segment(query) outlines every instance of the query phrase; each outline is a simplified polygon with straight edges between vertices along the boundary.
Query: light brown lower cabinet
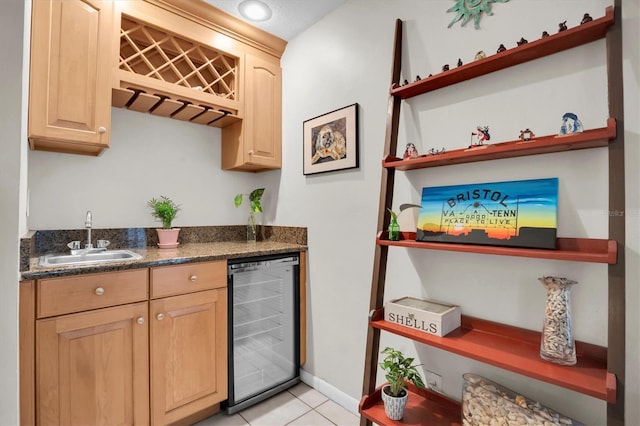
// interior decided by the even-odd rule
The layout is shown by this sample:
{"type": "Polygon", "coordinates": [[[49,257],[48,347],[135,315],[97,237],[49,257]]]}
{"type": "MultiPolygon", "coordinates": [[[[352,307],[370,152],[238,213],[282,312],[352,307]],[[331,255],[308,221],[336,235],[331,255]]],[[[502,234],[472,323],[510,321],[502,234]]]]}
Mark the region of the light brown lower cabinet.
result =
{"type": "Polygon", "coordinates": [[[148,362],[148,327],[146,321],[148,309],[148,302],[132,304],[38,320],[36,324],[36,418],[39,425],[121,425],[148,424],[149,411],[148,362]]]}
{"type": "Polygon", "coordinates": [[[90,274],[22,282],[20,288],[21,424],[54,425],[147,425],[190,424],[219,411],[219,403],[227,399],[227,311],[226,260],[105,273],[90,274]]]}
{"type": "Polygon", "coordinates": [[[176,296],[150,301],[151,365],[151,419],[153,424],[160,425],[171,424],[208,409],[227,398],[227,289],[223,288],[176,296]]]}

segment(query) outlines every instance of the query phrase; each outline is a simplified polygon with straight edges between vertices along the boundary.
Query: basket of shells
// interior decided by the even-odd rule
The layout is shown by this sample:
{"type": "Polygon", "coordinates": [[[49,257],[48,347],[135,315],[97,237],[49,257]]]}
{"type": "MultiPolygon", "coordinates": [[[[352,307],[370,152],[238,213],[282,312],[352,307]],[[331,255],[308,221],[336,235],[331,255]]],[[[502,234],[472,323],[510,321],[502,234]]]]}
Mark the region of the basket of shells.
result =
{"type": "Polygon", "coordinates": [[[541,425],[545,426],[558,425],[583,425],[576,421],[544,406],[483,377],[467,372],[464,376],[463,391],[461,408],[462,412],[462,426],[507,425],[541,425]]]}

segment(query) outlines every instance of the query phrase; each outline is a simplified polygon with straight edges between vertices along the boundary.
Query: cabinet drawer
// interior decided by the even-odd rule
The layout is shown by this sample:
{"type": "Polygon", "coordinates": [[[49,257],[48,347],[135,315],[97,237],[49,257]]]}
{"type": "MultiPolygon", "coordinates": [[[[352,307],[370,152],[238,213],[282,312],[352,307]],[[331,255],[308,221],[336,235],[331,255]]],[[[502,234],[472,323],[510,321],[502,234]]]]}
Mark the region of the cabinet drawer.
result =
{"type": "Polygon", "coordinates": [[[215,261],[209,262],[195,263],[183,265],[158,267],[151,268],[151,298],[156,298],[174,295],[183,294],[209,289],[226,287],[227,283],[227,268],[226,261],[215,261]]]}
{"type": "Polygon", "coordinates": [[[37,281],[38,318],[88,310],[146,300],[148,296],[148,269],[139,269],[128,271],[93,274],[70,277],[45,279],[37,281]]]}

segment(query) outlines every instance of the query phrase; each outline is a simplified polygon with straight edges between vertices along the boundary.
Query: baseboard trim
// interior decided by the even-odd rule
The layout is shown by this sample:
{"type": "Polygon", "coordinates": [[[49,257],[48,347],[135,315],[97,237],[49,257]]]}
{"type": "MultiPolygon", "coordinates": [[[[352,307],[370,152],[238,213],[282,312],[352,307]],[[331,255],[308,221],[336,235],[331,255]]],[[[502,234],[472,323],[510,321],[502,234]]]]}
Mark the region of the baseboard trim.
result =
{"type": "Polygon", "coordinates": [[[300,368],[300,375],[301,381],[321,393],[325,395],[330,399],[354,414],[359,416],[358,408],[359,400],[353,398],[339,389],[319,378],[300,368]]]}

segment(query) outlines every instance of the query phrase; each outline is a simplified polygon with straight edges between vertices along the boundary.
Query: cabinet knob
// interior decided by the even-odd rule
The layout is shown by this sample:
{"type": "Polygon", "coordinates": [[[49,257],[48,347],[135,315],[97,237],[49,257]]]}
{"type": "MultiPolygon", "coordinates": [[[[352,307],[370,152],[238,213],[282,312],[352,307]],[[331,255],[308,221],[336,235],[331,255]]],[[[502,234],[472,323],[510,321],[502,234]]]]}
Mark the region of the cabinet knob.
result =
{"type": "Polygon", "coordinates": [[[138,317],[136,321],[137,323],[137,324],[141,325],[144,324],[145,320],[144,317],[138,317]]]}
{"type": "Polygon", "coordinates": [[[191,279],[189,280],[193,282],[197,281],[198,278],[197,275],[191,275],[189,279],[191,279]]]}
{"type": "Polygon", "coordinates": [[[98,131],[101,135],[102,134],[106,133],[106,128],[102,126],[101,125],[98,129],[98,131]]]}
{"type": "Polygon", "coordinates": [[[158,313],[156,318],[159,320],[163,320],[165,317],[166,316],[162,313],[158,313]]]}
{"type": "Polygon", "coordinates": [[[248,153],[248,155],[252,156],[253,154],[254,156],[254,151],[253,150],[249,150],[248,153]]]}
{"type": "Polygon", "coordinates": [[[103,295],[105,292],[104,288],[100,287],[99,287],[95,289],[94,293],[99,296],[103,295]]]}

